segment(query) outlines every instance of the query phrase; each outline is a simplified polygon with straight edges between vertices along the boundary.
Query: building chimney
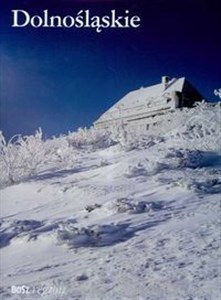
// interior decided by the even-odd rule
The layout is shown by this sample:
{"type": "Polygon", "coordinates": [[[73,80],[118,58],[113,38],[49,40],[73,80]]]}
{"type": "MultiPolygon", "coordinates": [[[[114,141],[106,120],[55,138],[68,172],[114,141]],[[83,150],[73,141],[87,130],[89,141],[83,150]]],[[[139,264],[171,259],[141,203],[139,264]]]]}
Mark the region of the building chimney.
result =
{"type": "Polygon", "coordinates": [[[164,89],[166,89],[167,86],[170,79],[169,76],[162,76],[162,84],[164,89]]]}

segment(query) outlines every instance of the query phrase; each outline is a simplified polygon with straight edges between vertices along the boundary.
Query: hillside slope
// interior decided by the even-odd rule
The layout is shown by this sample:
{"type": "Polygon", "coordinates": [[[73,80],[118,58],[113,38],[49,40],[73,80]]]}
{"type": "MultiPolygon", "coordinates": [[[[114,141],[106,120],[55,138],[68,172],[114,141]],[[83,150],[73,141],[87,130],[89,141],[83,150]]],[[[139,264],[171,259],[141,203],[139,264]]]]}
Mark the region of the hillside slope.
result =
{"type": "Polygon", "coordinates": [[[3,185],[1,192],[1,299],[89,299],[149,299],[153,300],[197,299],[218,300],[220,296],[220,238],[220,197],[221,185],[220,136],[219,132],[220,108],[201,106],[193,111],[177,112],[165,119],[164,132],[160,127],[150,135],[128,137],[107,147],[75,149],[75,155],[67,167],[53,165],[41,167],[37,173],[12,185],[3,185]]]}

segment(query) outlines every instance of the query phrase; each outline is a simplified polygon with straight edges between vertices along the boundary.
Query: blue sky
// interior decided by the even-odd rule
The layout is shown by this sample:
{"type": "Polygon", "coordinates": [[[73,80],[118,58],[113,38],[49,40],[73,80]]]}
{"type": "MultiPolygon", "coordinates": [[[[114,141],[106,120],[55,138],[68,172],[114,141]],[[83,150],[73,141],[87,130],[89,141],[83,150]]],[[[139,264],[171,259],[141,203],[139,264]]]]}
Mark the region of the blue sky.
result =
{"type": "Polygon", "coordinates": [[[93,0],[15,1],[9,0],[1,4],[1,42],[0,46],[1,64],[1,87],[0,91],[1,107],[1,129],[8,138],[16,133],[31,134],[40,126],[47,137],[58,135],[80,127],[90,126],[99,116],[103,112],[128,92],[139,87],[159,83],[161,75],[169,75],[173,77],[186,76],[207,99],[214,100],[213,89],[220,88],[221,82],[220,70],[221,66],[220,58],[221,48],[220,37],[219,1],[195,0],[176,1],[154,0],[147,1],[141,0],[121,1],[93,0]],[[93,14],[104,15],[112,9],[121,12],[128,8],[133,14],[141,16],[141,26],[137,29],[107,29],[98,34],[93,29],[72,29],[34,28],[30,27],[20,28],[11,28],[12,17],[11,9],[23,9],[35,14],[41,14],[44,9],[48,9],[51,13],[60,15],[75,14],[81,9],[89,9],[93,14]]]}

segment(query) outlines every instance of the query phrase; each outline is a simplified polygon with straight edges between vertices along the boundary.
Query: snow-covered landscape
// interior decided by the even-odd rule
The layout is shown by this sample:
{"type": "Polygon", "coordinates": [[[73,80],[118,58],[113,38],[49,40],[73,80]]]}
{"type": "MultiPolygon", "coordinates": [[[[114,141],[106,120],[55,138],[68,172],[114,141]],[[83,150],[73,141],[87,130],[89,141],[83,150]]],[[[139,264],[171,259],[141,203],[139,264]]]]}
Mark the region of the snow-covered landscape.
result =
{"type": "Polygon", "coordinates": [[[126,299],[137,300],[220,300],[221,260],[220,253],[221,226],[220,195],[221,190],[220,127],[220,105],[202,103],[191,109],[179,109],[164,116],[163,124],[146,133],[132,132],[128,131],[121,125],[112,132],[100,132],[93,128],[86,130],[82,129],[57,138],[44,140],[41,130],[37,131],[35,135],[26,137],[17,136],[7,143],[1,134],[0,180],[1,184],[1,218],[0,223],[1,245],[1,299],[31,299],[122,300],[126,299]]]}

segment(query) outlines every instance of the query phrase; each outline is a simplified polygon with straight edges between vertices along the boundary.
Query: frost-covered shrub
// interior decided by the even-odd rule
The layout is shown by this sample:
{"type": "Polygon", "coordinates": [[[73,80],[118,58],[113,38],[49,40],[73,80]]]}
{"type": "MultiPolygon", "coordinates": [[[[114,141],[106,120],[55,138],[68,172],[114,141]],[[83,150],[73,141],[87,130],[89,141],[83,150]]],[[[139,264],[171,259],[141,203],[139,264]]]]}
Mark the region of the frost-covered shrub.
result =
{"type": "Polygon", "coordinates": [[[212,179],[208,179],[204,181],[194,182],[193,187],[195,191],[200,193],[219,194],[221,193],[221,180],[217,178],[218,179],[214,178],[212,179]]]}
{"type": "Polygon", "coordinates": [[[102,132],[92,128],[90,129],[80,129],[76,132],[69,133],[68,135],[50,139],[44,141],[42,137],[43,135],[41,129],[37,130],[34,135],[27,136],[17,135],[13,137],[7,142],[1,131],[0,134],[0,184],[12,184],[31,177],[49,168],[56,169],[66,168],[65,169],[73,168],[76,162],[76,158],[79,154],[79,151],[89,151],[107,147],[114,144],[109,132],[102,132]]]}
{"type": "Polygon", "coordinates": [[[147,208],[145,203],[143,202],[133,203],[133,201],[132,199],[124,198],[120,198],[113,202],[112,205],[112,209],[119,213],[126,213],[124,212],[133,213],[140,213],[146,211],[147,208]]]}
{"type": "Polygon", "coordinates": [[[85,208],[86,211],[90,213],[91,212],[96,209],[101,207],[101,205],[96,203],[92,205],[87,205],[85,208]]]}
{"type": "Polygon", "coordinates": [[[47,156],[47,150],[44,146],[44,143],[42,139],[42,132],[40,128],[34,135],[26,136],[17,135],[12,137],[7,143],[2,133],[0,133],[0,163],[1,175],[0,182],[6,182],[13,183],[19,181],[24,178],[30,176],[34,175],[39,166],[44,163],[47,156]]]}
{"type": "MultiPolygon", "coordinates": [[[[172,113],[170,125],[165,133],[165,137],[168,144],[185,148],[195,150],[220,151],[221,146],[220,123],[221,116],[221,112],[219,104],[212,104],[204,102],[196,104],[195,108],[179,110],[172,113]]],[[[162,127],[167,128],[166,119],[162,127]]]]}
{"type": "Polygon", "coordinates": [[[88,129],[86,128],[80,128],[75,132],[69,133],[67,137],[67,140],[69,144],[70,145],[77,148],[85,148],[91,150],[106,148],[116,143],[112,138],[110,132],[108,131],[97,130],[96,128],[92,127],[88,129]]]}
{"type": "Polygon", "coordinates": [[[180,160],[179,166],[182,167],[193,168],[197,168],[202,166],[202,155],[201,151],[185,151],[182,158],[180,160]]]}
{"type": "Polygon", "coordinates": [[[127,173],[125,175],[126,177],[131,178],[139,176],[147,176],[148,174],[146,167],[141,163],[136,164],[138,165],[129,165],[128,168],[127,173]]]}
{"type": "Polygon", "coordinates": [[[195,151],[191,150],[193,151],[188,150],[176,149],[172,148],[167,152],[165,156],[165,160],[171,167],[171,169],[178,168],[197,168],[202,166],[202,158],[203,156],[202,151],[197,150],[195,151]]]}
{"type": "Polygon", "coordinates": [[[185,177],[184,175],[182,178],[176,180],[176,185],[182,186],[182,187],[200,194],[217,194],[221,193],[221,174],[219,170],[213,169],[207,169],[203,168],[203,169],[192,170],[192,174],[188,172],[185,177]]]}
{"type": "Polygon", "coordinates": [[[213,151],[188,150],[188,149],[182,150],[184,149],[176,149],[172,148],[166,153],[164,161],[165,162],[169,165],[171,169],[178,168],[193,168],[191,169],[207,167],[220,166],[221,164],[221,154],[213,151]]]}
{"type": "Polygon", "coordinates": [[[110,209],[118,213],[122,213],[137,214],[147,212],[160,210],[164,208],[163,204],[161,202],[157,202],[137,201],[133,200],[135,199],[125,198],[119,198],[109,204],[110,209]]]}
{"type": "Polygon", "coordinates": [[[151,176],[163,171],[166,170],[172,166],[167,165],[169,164],[165,162],[164,162],[163,158],[159,157],[156,156],[155,160],[149,159],[144,159],[139,162],[134,161],[132,164],[132,162],[128,164],[127,168],[124,173],[127,178],[132,178],[140,176],[151,176]]]}
{"type": "Polygon", "coordinates": [[[143,133],[139,134],[136,134],[136,131],[131,137],[131,138],[126,141],[123,147],[124,150],[126,151],[137,150],[141,150],[150,148],[156,145],[156,144],[164,142],[164,138],[159,136],[149,135],[144,135],[143,133]]]}
{"type": "Polygon", "coordinates": [[[126,126],[118,126],[118,135],[115,134],[115,140],[120,142],[125,150],[142,149],[154,146],[160,143],[165,143],[165,146],[171,147],[172,146],[176,146],[194,150],[200,149],[203,150],[216,150],[220,151],[221,140],[220,127],[221,114],[220,103],[215,104],[203,101],[196,103],[195,107],[191,108],[183,108],[168,112],[164,115],[160,116],[156,116],[156,126],[151,126],[148,131],[140,128],[139,126],[132,129],[126,126]],[[122,131],[120,135],[119,131],[122,131]]]}
{"type": "Polygon", "coordinates": [[[70,226],[61,227],[57,230],[56,235],[59,244],[64,244],[71,248],[86,247],[98,247],[109,246],[118,243],[122,242],[133,236],[134,230],[130,228],[128,224],[115,224],[111,223],[106,225],[93,225],[86,227],[78,227],[70,226]]]}
{"type": "Polygon", "coordinates": [[[60,245],[61,244],[66,244],[71,247],[91,246],[97,243],[97,241],[99,238],[99,234],[97,233],[93,230],[89,228],[84,227],[78,228],[74,226],[66,226],[60,225],[60,227],[57,231],[57,239],[60,245]]]}
{"type": "Polygon", "coordinates": [[[58,138],[54,138],[51,140],[47,140],[44,146],[50,148],[51,151],[50,156],[48,159],[48,163],[52,166],[54,166],[58,169],[65,168],[70,169],[68,168],[73,168],[76,162],[76,159],[79,153],[75,147],[71,146],[67,138],[67,136],[62,136],[58,138]]]}
{"type": "Polygon", "coordinates": [[[44,141],[42,137],[42,132],[40,128],[34,135],[26,136],[17,135],[13,137],[7,142],[1,131],[0,136],[0,184],[12,184],[31,177],[48,168],[56,166],[56,168],[67,167],[73,166],[76,151],[70,146],[65,138],[56,138],[44,141]]]}

